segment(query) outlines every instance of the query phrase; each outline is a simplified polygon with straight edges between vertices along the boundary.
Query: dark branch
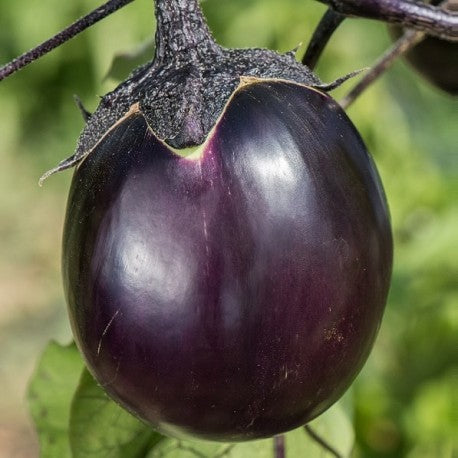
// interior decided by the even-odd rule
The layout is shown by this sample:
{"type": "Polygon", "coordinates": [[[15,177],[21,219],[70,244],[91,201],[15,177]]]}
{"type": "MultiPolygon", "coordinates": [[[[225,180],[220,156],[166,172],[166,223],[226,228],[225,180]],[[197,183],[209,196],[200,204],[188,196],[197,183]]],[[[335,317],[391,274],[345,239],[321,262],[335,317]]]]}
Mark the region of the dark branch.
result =
{"type": "Polygon", "coordinates": [[[343,458],[341,454],[337,451],[330,445],[312,429],[309,425],[305,425],[304,428],[308,435],[324,449],[330,453],[336,458],[343,458]]]}
{"type": "Polygon", "coordinates": [[[284,435],[278,435],[273,438],[274,444],[274,458],[286,458],[285,439],[284,435]]]}
{"type": "Polygon", "coordinates": [[[412,28],[446,40],[454,41],[458,41],[458,15],[439,7],[424,3],[420,1],[406,0],[318,0],[328,5],[334,10],[339,13],[348,16],[353,16],[381,20],[386,22],[399,24],[407,28],[412,28]]]}
{"type": "Polygon", "coordinates": [[[324,49],[332,35],[342,22],[344,20],[345,16],[329,8],[323,16],[314,32],[304,56],[301,62],[312,70],[314,69],[324,49]]]}
{"type": "Polygon", "coordinates": [[[421,41],[426,35],[422,32],[410,30],[405,32],[403,36],[396,41],[393,46],[384,53],[376,62],[369,72],[368,71],[355,87],[340,101],[340,105],[345,109],[349,107],[361,93],[391,66],[395,59],[408,51],[421,41]]]}
{"type": "Polygon", "coordinates": [[[110,0],[87,15],[81,18],[62,31],[31,50],[23,54],[0,68],[0,81],[51,51],[102,19],[135,0],[110,0]]]}

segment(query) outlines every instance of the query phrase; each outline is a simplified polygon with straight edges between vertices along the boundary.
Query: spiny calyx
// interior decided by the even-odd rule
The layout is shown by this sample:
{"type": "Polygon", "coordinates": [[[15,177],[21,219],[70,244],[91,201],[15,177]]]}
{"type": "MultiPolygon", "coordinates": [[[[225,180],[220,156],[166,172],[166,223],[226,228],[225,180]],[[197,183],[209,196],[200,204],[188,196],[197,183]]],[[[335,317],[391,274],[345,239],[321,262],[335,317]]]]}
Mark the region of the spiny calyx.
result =
{"type": "Polygon", "coordinates": [[[243,49],[226,49],[217,44],[211,35],[201,11],[197,0],[156,0],[155,9],[157,22],[156,37],[156,52],[153,60],[135,70],[128,79],[111,92],[103,96],[98,107],[88,120],[78,141],[76,153],[42,176],[41,182],[51,174],[78,164],[95,146],[111,127],[128,112],[131,106],[137,103],[150,126],[157,136],[173,147],[179,149],[202,144],[222,112],[226,102],[239,85],[241,77],[252,77],[269,79],[276,78],[304,84],[326,91],[330,90],[348,78],[342,78],[331,84],[324,84],[305,66],[295,60],[295,50],[282,55],[270,50],[257,48],[243,49]]]}

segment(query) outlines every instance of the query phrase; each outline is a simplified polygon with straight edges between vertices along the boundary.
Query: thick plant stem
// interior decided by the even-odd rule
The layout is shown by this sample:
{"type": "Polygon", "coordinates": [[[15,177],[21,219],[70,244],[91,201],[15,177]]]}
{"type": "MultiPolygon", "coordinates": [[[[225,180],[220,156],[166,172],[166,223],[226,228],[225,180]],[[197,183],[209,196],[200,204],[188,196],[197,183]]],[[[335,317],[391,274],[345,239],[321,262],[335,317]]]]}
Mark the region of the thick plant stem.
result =
{"type": "Polygon", "coordinates": [[[274,444],[274,458],[286,458],[285,435],[277,435],[279,436],[275,436],[273,440],[274,444]]]}
{"type": "Polygon", "coordinates": [[[407,52],[425,38],[425,33],[417,31],[410,30],[405,32],[403,36],[389,49],[379,58],[373,66],[364,76],[358,84],[339,102],[343,109],[348,108],[365,89],[369,86],[389,68],[397,58],[407,52]]]}
{"type": "Polygon", "coordinates": [[[124,6],[135,0],[110,0],[87,15],[81,18],[62,31],[31,50],[19,56],[12,61],[0,68],[0,81],[7,77],[41,57],[67,41],[94,24],[124,6]]]}
{"type": "Polygon", "coordinates": [[[439,7],[418,1],[406,0],[318,0],[328,5],[337,12],[347,16],[354,16],[380,20],[391,23],[399,24],[405,27],[423,31],[431,35],[451,41],[458,41],[458,15],[448,11],[444,10],[439,7]]]}
{"type": "Polygon", "coordinates": [[[155,12],[157,24],[156,35],[156,53],[155,60],[159,63],[170,60],[174,55],[188,56],[195,53],[204,52],[210,49],[217,50],[219,46],[214,42],[199,5],[198,0],[155,0],[155,12]]]}
{"type": "Polygon", "coordinates": [[[302,60],[303,64],[308,66],[313,71],[323,51],[332,35],[343,21],[346,17],[329,8],[326,12],[315,30],[302,60]]]}

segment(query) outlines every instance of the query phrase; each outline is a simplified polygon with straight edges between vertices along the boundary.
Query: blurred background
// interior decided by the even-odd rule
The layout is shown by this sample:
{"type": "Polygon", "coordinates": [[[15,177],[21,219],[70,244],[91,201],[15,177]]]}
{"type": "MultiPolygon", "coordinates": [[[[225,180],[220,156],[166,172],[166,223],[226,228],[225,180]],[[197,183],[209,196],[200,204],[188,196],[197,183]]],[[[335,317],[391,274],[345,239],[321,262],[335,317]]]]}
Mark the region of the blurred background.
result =
{"type": "MultiPolygon", "coordinates": [[[[373,352],[354,386],[356,444],[353,457],[447,458],[458,455],[454,434],[458,438],[458,372],[457,368],[458,328],[458,103],[429,86],[401,61],[384,77],[372,87],[347,111],[374,157],[383,180],[391,210],[395,240],[395,263],[391,291],[382,327],[373,352]]],[[[36,183],[42,173],[73,153],[83,121],[71,98],[77,93],[90,111],[96,108],[99,96],[114,88],[119,81],[105,77],[115,55],[134,50],[152,36],[155,27],[151,0],[138,0],[0,85],[0,458],[28,458],[38,456],[37,440],[28,414],[25,396],[27,384],[38,356],[50,338],[65,343],[71,339],[60,278],[60,250],[62,225],[71,170],[52,177],[40,189],[36,183]]],[[[325,7],[318,2],[303,0],[206,0],[203,6],[213,33],[220,44],[230,47],[268,47],[285,53],[303,42],[297,53],[299,59],[325,7]]],[[[0,63],[6,62],[52,35],[100,3],[93,0],[60,1],[0,0],[0,63]]],[[[384,24],[362,20],[347,20],[331,41],[316,71],[323,81],[331,81],[344,74],[370,65],[390,43],[384,24]]],[[[347,93],[355,81],[350,81],[333,93],[337,99],[347,93]]]]}

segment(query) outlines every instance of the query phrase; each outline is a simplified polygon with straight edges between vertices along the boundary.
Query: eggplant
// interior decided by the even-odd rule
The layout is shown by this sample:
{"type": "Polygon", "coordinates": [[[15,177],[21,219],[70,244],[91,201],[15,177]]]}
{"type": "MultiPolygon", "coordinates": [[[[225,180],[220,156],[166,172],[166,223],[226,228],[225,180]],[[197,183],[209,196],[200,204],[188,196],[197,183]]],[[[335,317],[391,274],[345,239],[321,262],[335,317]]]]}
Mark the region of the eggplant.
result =
{"type": "Polygon", "coordinates": [[[328,94],[306,85],[278,79],[242,78],[203,144],[185,151],[175,149],[159,138],[137,103],[104,135],[76,169],[69,196],[63,240],[63,277],[74,336],[92,374],[113,399],[166,435],[222,441],[241,441],[273,436],[309,422],[338,400],[358,374],[369,354],[380,325],[389,288],[392,260],[392,239],[387,205],[378,173],[356,129],[341,108],[328,94]]]}

